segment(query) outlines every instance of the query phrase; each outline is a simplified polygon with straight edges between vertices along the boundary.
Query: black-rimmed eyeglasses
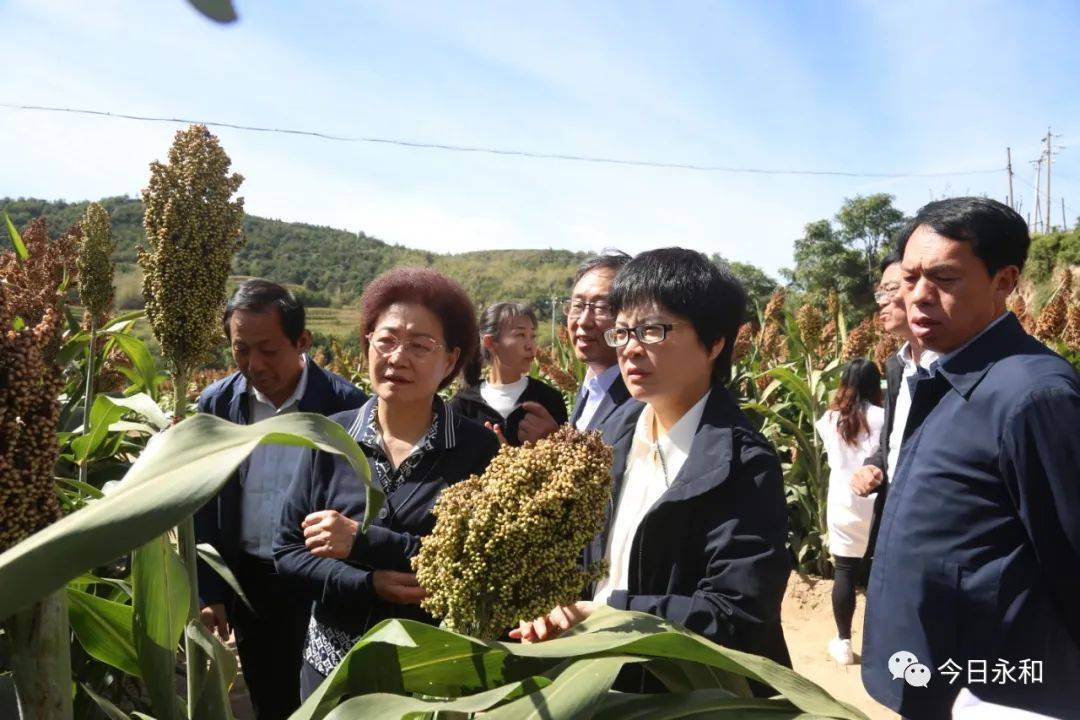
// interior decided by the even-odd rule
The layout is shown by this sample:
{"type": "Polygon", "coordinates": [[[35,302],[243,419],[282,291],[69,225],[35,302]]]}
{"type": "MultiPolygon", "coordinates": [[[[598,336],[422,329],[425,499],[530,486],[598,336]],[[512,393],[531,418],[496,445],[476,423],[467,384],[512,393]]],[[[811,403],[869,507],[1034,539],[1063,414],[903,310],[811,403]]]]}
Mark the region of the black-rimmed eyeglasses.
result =
{"type": "Polygon", "coordinates": [[[604,338],[607,345],[617,348],[626,346],[632,335],[642,344],[655,344],[664,341],[669,333],[676,327],[677,323],[650,323],[632,327],[622,327],[610,328],[604,332],[604,338]]]}

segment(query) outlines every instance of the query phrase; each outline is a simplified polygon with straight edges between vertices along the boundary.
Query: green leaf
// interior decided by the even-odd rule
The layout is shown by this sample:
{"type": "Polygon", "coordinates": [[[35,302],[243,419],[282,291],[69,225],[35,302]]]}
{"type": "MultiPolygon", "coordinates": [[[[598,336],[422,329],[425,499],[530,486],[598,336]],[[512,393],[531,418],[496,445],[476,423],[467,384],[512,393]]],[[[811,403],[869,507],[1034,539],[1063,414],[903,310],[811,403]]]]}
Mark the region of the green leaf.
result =
{"type": "Polygon", "coordinates": [[[446,712],[475,713],[485,711],[503,702],[547,687],[552,681],[540,675],[521,681],[502,685],[487,691],[454,700],[429,700],[403,695],[376,693],[350,698],[326,715],[327,720],[348,720],[359,717],[403,717],[417,713],[446,712]]]}
{"type": "Polygon", "coordinates": [[[135,336],[125,333],[117,333],[111,337],[130,360],[135,371],[138,375],[141,387],[148,391],[152,391],[157,384],[159,375],[157,366],[145,342],[135,336]]]}
{"type": "MultiPolygon", "coordinates": [[[[97,395],[94,400],[90,415],[91,432],[82,435],[71,442],[71,447],[76,461],[81,462],[87,459],[102,443],[108,435],[108,427],[121,418],[126,411],[125,407],[116,403],[106,395],[97,395]]],[[[84,432],[81,426],[76,432],[84,432]]]]}
{"type": "Polygon", "coordinates": [[[236,21],[238,17],[230,0],[189,0],[190,4],[205,16],[219,23],[231,23],[236,21]]]}
{"type": "Polygon", "coordinates": [[[128,716],[109,700],[97,694],[85,683],[81,683],[80,688],[97,706],[109,720],[129,720],[128,716]]]}
{"type": "Polygon", "coordinates": [[[219,575],[248,607],[253,609],[251,604],[234,575],[222,558],[215,547],[209,544],[203,543],[196,546],[198,556],[219,575]]]}
{"type": "Polygon", "coordinates": [[[187,622],[191,592],[182,560],[162,534],[135,550],[132,556],[133,600],[134,609],[133,636],[140,664],[154,711],[161,718],[176,717],[175,671],[177,656],[177,645],[187,622]]]}
{"type": "Polygon", "coordinates": [[[640,659],[626,656],[608,656],[570,661],[549,686],[485,713],[485,720],[547,720],[551,718],[589,718],[605,697],[623,666],[628,662],[636,662],[640,659]]]}
{"type": "Polygon", "coordinates": [[[186,635],[199,645],[209,659],[204,679],[197,685],[202,688],[202,692],[197,699],[192,720],[233,720],[229,698],[229,690],[237,675],[237,662],[232,652],[198,620],[191,620],[186,627],[186,635]]]}
{"type": "Polygon", "coordinates": [[[15,332],[19,332],[25,329],[26,325],[24,320],[19,316],[14,316],[12,323],[12,328],[15,332]]]}
{"type": "Polygon", "coordinates": [[[537,644],[485,642],[413,621],[391,620],[382,622],[362,637],[330,676],[316,690],[293,716],[293,720],[322,720],[343,698],[373,692],[407,693],[443,697],[459,697],[556,669],[568,660],[627,655],[700,664],[772,686],[802,711],[829,717],[866,720],[858,710],[834,699],[817,685],[770,660],[723,647],[651,615],[603,608],[560,638],[537,644]]]}
{"type": "Polygon", "coordinates": [[[811,717],[784,700],[749,698],[733,698],[722,690],[699,690],[676,694],[656,694],[608,693],[593,720],[703,720],[715,718],[719,720],[788,720],[811,717]]]}
{"type": "Polygon", "coordinates": [[[326,417],[310,413],[289,413],[250,425],[237,425],[210,415],[198,414],[163,432],[140,456],[114,492],[61,519],[0,554],[0,619],[60,588],[73,577],[111,561],[173,527],[215,496],[245,457],[260,443],[279,443],[319,449],[343,455],[367,488],[367,507],[363,526],[365,530],[383,504],[383,493],[371,485],[367,460],[356,442],[341,426],[326,417]]]}
{"type": "Polygon", "coordinates": [[[16,254],[19,260],[24,262],[28,259],[29,255],[28,251],[17,229],[14,225],[6,211],[5,210],[4,216],[9,236],[13,245],[16,254]]]}
{"type": "Polygon", "coordinates": [[[73,630],[80,643],[87,653],[96,659],[135,677],[141,677],[141,671],[132,637],[132,606],[110,601],[70,587],[66,591],[69,603],[69,619],[73,630]]]}

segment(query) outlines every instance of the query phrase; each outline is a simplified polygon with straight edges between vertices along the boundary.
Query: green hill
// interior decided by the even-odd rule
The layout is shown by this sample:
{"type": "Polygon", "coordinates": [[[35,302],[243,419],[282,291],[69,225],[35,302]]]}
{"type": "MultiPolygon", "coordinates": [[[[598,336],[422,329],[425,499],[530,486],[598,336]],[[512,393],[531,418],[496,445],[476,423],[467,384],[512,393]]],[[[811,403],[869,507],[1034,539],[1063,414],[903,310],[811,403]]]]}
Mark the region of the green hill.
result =
{"type": "MultiPolygon", "coordinates": [[[[420,265],[434,267],[459,281],[480,307],[501,300],[523,301],[536,307],[542,314],[550,308],[551,295],[567,296],[575,269],[588,254],[557,250],[519,250],[485,251],[456,254],[436,254],[389,244],[368,235],[301,223],[290,223],[248,215],[244,224],[247,245],[235,257],[233,272],[239,276],[258,276],[298,287],[308,306],[346,306],[355,302],[366,285],[383,270],[402,265],[420,265]]],[[[117,246],[117,301],[119,306],[141,306],[136,250],[143,237],[143,206],[141,200],[124,197],[112,197],[99,201],[110,213],[117,246]]],[[[52,233],[60,233],[80,219],[89,203],[1,198],[0,211],[7,211],[18,228],[35,218],[44,215],[52,233]]]]}

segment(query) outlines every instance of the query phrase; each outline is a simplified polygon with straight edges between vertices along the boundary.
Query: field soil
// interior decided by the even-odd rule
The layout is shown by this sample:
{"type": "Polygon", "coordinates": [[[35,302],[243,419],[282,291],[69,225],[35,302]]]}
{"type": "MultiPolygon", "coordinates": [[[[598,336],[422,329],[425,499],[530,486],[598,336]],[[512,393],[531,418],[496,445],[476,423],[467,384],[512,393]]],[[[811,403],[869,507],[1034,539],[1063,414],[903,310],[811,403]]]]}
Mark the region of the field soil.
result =
{"type": "Polygon", "coordinates": [[[859,708],[873,720],[896,720],[898,716],[871,698],[862,686],[860,661],[865,600],[865,593],[859,589],[852,631],[852,642],[857,664],[849,666],[838,665],[828,654],[827,646],[830,639],[837,635],[831,604],[832,581],[791,573],[782,608],[782,621],[786,639],[792,659],[794,670],[823,688],[835,697],[859,708]]]}

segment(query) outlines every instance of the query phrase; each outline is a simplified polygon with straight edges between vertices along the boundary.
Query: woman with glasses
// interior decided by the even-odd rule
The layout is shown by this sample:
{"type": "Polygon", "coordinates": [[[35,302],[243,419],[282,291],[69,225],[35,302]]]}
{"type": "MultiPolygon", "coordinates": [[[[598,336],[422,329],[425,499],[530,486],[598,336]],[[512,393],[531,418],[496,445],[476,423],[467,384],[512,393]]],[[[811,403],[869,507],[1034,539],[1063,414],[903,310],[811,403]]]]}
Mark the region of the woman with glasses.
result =
{"type": "Polygon", "coordinates": [[[434,528],[433,505],[443,489],[473,474],[481,474],[498,449],[497,437],[481,425],[459,415],[436,394],[460,372],[462,361],[476,351],[478,332],[470,299],[457,283],[428,268],[399,268],[379,276],[366,289],[362,298],[362,348],[366,351],[373,397],[359,409],[333,416],[359,444],[368,459],[372,479],[386,494],[385,504],[366,533],[357,532],[365,510],[365,488],[342,456],[317,450],[305,453],[286,497],[274,553],[277,570],[309,593],[314,603],[303,655],[300,692],[306,699],[366,630],[385,618],[405,618],[432,622],[432,618],[417,606],[426,595],[411,570],[410,559],[418,552],[420,539],[434,528]]]}
{"type": "MultiPolygon", "coordinates": [[[[613,501],[605,529],[586,551],[586,561],[607,560],[609,573],[591,589],[591,599],[555,609],[545,617],[523,623],[511,634],[527,642],[552,638],[588,616],[601,604],[650,613],[688,628],[724,646],[761,655],[791,666],[780,622],[780,607],[790,568],[785,542],[788,525],[780,464],[772,446],[753,427],[726,386],[730,376],[733,344],[745,311],[747,296],[737,280],[696,251],[671,248],[641,253],[620,270],[608,299],[617,318],[604,337],[617,350],[620,371],[633,398],[603,425],[604,440],[613,446],[613,501]]],[[[621,676],[618,689],[637,692],[662,689],[656,679],[637,668],[621,676]]]]}
{"type": "Polygon", "coordinates": [[[489,427],[511,446],[521,445],[526,439],[535,441],[554,432],[550,427],[537,424],[535,418],[544,413],[552,419],[555,429],[568,420],[566,404],[561,392],[528,374],[536,355],[537,317],[531,308],[519,303],[501,302],[490,306],[482,313],[479,324],[480,342],[479,352],[466,365],[462,375],[464,386],[450,402],[456,411],[489,427]],[[489,372],[486,381],[481,377],[485,364],[489,372]]]}

